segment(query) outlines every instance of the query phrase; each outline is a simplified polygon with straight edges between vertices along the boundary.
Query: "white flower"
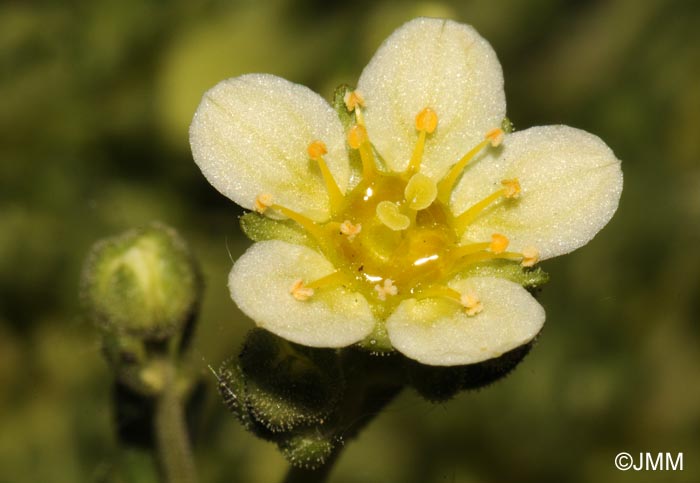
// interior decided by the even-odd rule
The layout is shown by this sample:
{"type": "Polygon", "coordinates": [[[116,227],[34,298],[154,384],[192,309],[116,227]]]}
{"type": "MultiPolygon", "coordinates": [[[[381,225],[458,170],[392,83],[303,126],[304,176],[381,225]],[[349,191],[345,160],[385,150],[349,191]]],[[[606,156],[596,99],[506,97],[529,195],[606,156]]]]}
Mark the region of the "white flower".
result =
{"type": "Polygon", "coordinates": [[[590,241],[615,213],[622,188],[620,162],[598,137],[567,126],[536,127],[511,134],[499,129],[506,113],[501,67],[491,46],[470,27],[453,21],[421,18],[403,25],[386,40],[362,73],[356,91],[347,91],[344,102],[354,122],[346,130],[332,106],[307,88],[270,75],[252,74],[222,81],[205,94],[189,130],[194,159],[212,185],[241,206],[277,219],[292,218],[306,233],[307,245],[275,240],[256,242],[235,264],[228,279],[232,298],[258,325],[294,342],[315,347],[342,347],[362,341],[392,347],[427,365],[470,364],[493,358],[533,340],[545,322],[544,310],[521,285],[480,267],[511,265],[530,267],[538,261],[570,252],[590,241]]]}

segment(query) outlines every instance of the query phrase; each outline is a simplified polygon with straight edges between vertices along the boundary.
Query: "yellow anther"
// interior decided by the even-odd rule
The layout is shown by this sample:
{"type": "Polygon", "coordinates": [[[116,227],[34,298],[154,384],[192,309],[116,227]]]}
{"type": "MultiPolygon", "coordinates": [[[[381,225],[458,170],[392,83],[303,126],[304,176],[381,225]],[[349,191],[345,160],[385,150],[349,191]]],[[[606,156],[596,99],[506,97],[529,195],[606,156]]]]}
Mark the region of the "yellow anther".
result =
{"type": "Polygon", "coordinates": [[[394,285],[393,280],[389,279],[385,279],[383,284],[378,284],[373,287],[377,293],[377,297],[382,301],[386,301],[387,295],[393,296],[398,294],[398,288],[394,285]]]}
{"type": "Polygon", "coordinates": [[[312,160],[317,161],[324,155],[328,153],[325,143],[319,140],[316,140],[309,144],[307,151],[309,156],[312,160]]]}
{"type": "Polygon", "coordinates": [[[411,177],[406,186],[404,192],[405,199],[408,203],[409,207],[414,210],[422,210],[428,208],[436,198],[437,194],[437,186],[433,180],[424,174],[417,173],[411,177]]]}
{"type": "Polygon", "coordinates": [[[485,138],[490,141],[493,147],[498,147],[503,141],[505,135],[503,130],[499,128],[494,128],[486,133],[485,138]]]}
{"type": "Polygon", "coordinates": [[[489,248],[492,253],[496,254],[500,254],[504,252],[507,248],[509,244],[509,239],[505,236],[501,234],[496,233],[492,235],[492,240],[489,248]]]}
{"type": "Polygon", "coordinates": [[[346,235],[349,241],[353,241],[356,235],[360,233],[362,228],[361,224],[353,225],[349,220],[345,220],[342,224],[341,222],[339,229],[342,234],[346,235]]]}
{"type": "Polygon", "coordinates": [[[273,197],[269,194],[264,193],[256,196],[254,207],[256,212],[263,214],[273,203],[273,197]]]}
{"type": "Polygon", "coordinates": [[[407,229],[410,225],[410,218],[399,212],[399,208],[395,203],[388,201],[382,201],[376,205],[376,216],[383,224],[392,230],[398,231],[407,229]]]}
{"type": "Polygon", "coordinates": [[[344,97],[344,102],[348,111],[352,112],[358,107],[364,107],[365,103],[364,99],[360,91],[357,90],[353,91],[347,91],[344,97]]]}
{"type": "Polygon", "coordinates": [[[520,196],[521,188],[518,178],[513,178],[515,179],[502,180],[501,183],[504,187],[504,191],[503,195],[507,198],[517,198],[520,196]]]}
{"type": "Polygon", "coordinates": [[[475,292],[470,290],[464,294],[462,294],[460,298],[460,302],[465,309],[468,316],[473,316],[483,311],[483,305],[475,292]]]}
{"type": "Polygon", "coordinates": [[[539,251],[534,247],[526,247],[522,252],[522,257],[521,266],[526,267],[531,267],[535,265],[539,260],[539,251]]]}
{"type": "Polygon", "coordinates": [[[305,301],[314,295],[314,289],[310,288],[305,285],[302,279],[297,279],[290,288],[289,292],[296,300],[301,301],[305,301]]]}
{"type": "Polygon", "coordinates": [[[359,125],[354,125],[348,132],[347,137],[347,141],[349,145],[352,149],[360,149],[361,145],[368,139],[366,130],[363,126],[359,125]]]}
{"type": "Polygon", "coordinates": [[[434,132],[437,126],[438,122],[438,117],[435,111],[430,108],[426,107],[418,113],[415,119],[415,126],[418,131],[424,131],[429,134],[434,132]]]}

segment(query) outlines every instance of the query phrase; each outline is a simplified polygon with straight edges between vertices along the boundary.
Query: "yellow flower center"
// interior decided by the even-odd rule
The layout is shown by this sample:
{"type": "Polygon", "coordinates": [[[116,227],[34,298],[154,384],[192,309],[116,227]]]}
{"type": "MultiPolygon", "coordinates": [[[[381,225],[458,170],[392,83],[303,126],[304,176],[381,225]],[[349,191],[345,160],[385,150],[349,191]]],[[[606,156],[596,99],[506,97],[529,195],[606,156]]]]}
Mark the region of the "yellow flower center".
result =
{"type": "Polygon", "coordinates": [[[314,238],[322,252],[337,270],[318,280],[296,280],[289,293],[299,301],[307,301],[318,290],[327,287],[342,285],[365,296],[379,317],[387,317],[401,301],[407,298],[446,297],[462,305],[469,316],[476,315],[484,309],[476,293],[462,294],[446,286],[447,281],[471,265],[495,259],[513,260],[529,267],[538,261],[535,248],[519,253],[506,251],[509,241],[505,235],[494,233],[489,241],[462,245],[461,239],[467,227],[488,207],[497,202],[519,197],[521,189],[517,179],[503,180],[502,187],[460,214],[454,214],[449,207],[449,197],[468,162],[489,145],[498,146],[504,138],[503,130],[497,128],[490,130],[482,141],[461,158],[438,183],[419,171],[427,136],[438,130],[438,114],[427,106],[416,115],[415,122],[418,138],[406,171],[399,173],[386,173],[378,170],[362,115],[363,99],[358,93],[346,95],[346,107],[355,113],[356,123],[348,132],[348,145],[359,152],[363,166],[361,183],[344,195],[339,189],[324,159],[327,149],[321,140],[312,140],[308,147],[309,158],[316,163],[327,187],[331,209],[331,219],[325,223],[317,223],[301,214],[276,204],[265,194],[259,195],[255,205],[258,211],[272,209],[296,221],[314,238]]]}

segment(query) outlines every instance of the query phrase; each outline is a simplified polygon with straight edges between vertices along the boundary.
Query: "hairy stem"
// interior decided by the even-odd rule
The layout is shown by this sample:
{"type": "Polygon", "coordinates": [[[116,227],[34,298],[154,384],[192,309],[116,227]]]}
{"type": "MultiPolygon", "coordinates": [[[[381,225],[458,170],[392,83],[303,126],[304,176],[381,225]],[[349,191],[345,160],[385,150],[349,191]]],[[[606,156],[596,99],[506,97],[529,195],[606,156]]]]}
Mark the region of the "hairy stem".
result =
{"type": "Polygon", "coordinates": [[[184,404],[182,396],[177,390],[176,379],[176,370],[171,362],[166,362],[163,367],[164,384],[161,392],[157,397],[155,412],[155,432],[157,448],[157,454],[162,476],[164,483],[197,483],[196,471],[184,416],[184,404]]]}

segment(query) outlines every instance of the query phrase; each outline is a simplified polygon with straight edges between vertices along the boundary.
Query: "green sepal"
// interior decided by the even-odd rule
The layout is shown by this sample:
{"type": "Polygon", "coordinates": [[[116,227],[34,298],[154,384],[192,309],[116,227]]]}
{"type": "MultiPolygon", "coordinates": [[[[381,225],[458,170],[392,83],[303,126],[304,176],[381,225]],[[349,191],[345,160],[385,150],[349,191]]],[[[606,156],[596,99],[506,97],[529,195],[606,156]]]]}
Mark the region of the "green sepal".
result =
{"type": "Polygon", "coordinates": [[[249,412],[254,419],[272,432],[286,432],[298,427],[313,424],[322,424],[337,408],[344,391],[344,381],[336,350],[311,348],[292,343],[261,329],[254,329],[249,332],[244,346],[239,357],[239,362],[245,385],[245,397],[249,412]]]}
{"type": "Polygon", "coordinates": [[[506,134],[510,134],[515,131],[515,127],[513,123],[508,117],[504,117],[501,124],[501,128],[506,134]]]}
{"type": "Polygon", "coordinates": [[[339,441],[335,436],[325,434],[318,428],[309,428],[308,430],[295,433],[277,443],[281,451],[290,464],[298,468],[313,470],[317,469],[325,464],[331,456],[339,441]]]}
{"type": "Polygon", "coordinates": [[[248,212],[240,217],[239,221],[242,230],[249,239],[256,242],[270,240],[279,240],[294,244],[314,247],[315,243],[302,228],[302,227],[292,220],[275,220],[255,212],[248,212]]]}
{"type": "Polygon", "coordinates": [[[385,321],[377,321],[373,330],[368,336],[357,344],[357,346],[375,355],[387,355],[395,352],[395,351],[390,341],[388,333],[386,329],[385,321]]]}
{"type": "Polygon", "coordinates": [[[539,267],[529,268],[522,267],[520,264],[505,260],[495,260],[490,262],[471,266],[460,274],[464,277],[492,277],[503,278],[519,284],[527,289],[535,289],[541,287],[549,281],[549,274],[539,267]]]}
{"type": "Polygon", "coordinates": [[[345,97],[348,92],[355,90],[346,84],[342,84],[335,88],[332,104],[345,131],[349,130],[355,123],[355,117],[353,113],[348,110],[345,101],[345,97]]]}

